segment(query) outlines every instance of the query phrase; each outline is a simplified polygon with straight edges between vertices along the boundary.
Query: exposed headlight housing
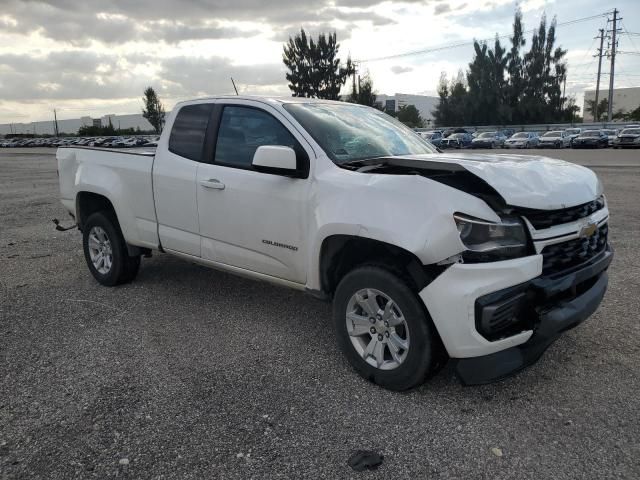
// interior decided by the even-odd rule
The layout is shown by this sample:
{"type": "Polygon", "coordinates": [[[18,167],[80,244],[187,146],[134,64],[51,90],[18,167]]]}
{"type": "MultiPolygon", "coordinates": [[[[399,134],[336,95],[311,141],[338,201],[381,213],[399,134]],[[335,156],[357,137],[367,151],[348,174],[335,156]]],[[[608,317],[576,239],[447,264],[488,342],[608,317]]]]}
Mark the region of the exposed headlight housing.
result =
{"type": "Polygon", "coordinates": [[[527,252],[528,239],[523,223],[518,217],[502,217],[500,222],[496,223],[457,213],[453,215],[462,242],[467,249],[462,255],[464,260],[471,263],[497,261],[525,256],[527,252]]]}

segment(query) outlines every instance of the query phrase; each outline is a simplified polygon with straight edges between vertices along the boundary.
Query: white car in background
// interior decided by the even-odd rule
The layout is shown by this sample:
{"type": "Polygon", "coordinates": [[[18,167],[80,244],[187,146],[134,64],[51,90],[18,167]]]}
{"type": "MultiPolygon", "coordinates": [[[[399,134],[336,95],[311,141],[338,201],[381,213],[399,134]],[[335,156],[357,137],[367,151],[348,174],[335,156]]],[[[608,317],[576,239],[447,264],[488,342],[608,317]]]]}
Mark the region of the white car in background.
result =
{"type": "Polygon", "coordinates": [[[549,131],[542,135],[539,139],[539,146],[542,148],[566,148],[570,147],[571,143],[571,138],[565,133],[567,132],[558,130],[556,131],[549,131]]]}

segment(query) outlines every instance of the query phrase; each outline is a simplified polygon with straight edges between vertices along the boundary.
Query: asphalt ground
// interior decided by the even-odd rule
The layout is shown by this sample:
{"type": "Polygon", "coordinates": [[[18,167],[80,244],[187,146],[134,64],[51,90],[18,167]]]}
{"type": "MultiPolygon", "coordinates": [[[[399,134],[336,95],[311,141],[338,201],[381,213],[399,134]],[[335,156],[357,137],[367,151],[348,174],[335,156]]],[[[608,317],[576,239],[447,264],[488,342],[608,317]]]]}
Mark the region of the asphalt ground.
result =
{"type": "Polygon", "coordinates": [[[200,479],[334,478],[595,479],[640,477],[640,321],[640,208],[640,151],[547,151],[543,154],[591,163],[604,182],[611,212],[610,237],[617,254],[610,271],[610,288],[600,309],[585,323],[561,337],[535,366],[500,384],[463,388],[449,365],[429,383],[405,394],[386,391],[357,377],[338,350],[330,317],[331,307],[304,294],[200,267],[159,253],[145,260],[136,282],[116,288],[101,287],[93,280],[84,262],[79,231],[55,232],[51,218],[68,219],[58,201],[55,157],[36,152],[0,151],[0,462],[0,478],[66,479],[71,478],[161,478],[200,479]],[[346,464],[350,455],[360,448],[383,453],[384,461],[377,471],[356,473],[346,464]]]}

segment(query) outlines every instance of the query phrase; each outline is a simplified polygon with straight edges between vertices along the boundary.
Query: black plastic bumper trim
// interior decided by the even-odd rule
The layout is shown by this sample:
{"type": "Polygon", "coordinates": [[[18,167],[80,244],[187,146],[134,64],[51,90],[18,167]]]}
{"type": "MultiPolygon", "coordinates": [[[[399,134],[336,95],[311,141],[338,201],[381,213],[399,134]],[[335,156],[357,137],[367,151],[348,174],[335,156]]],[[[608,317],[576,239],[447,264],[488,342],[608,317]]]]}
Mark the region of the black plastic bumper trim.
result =
{"type": "Polygon", "coordinates": [[[564,332],[580,324],[595,312],[604,297],[608,283],[608,275],[606,271],[612,260],[613,252],[608,248],[601,257],[591,264],[562,278],[552,279],[540,277],[531,281],[530,286],[543,294],[543,298],[549,298],[593,278],[595,282],[586,290],[571,300],[561,301],[539,314],[537,325],[531,338],[523,344],[485,356],[456,359],[456,373],[464,385],[474,385],[490,383],[507,378],[535,363],[552,343],[564,332]]]}

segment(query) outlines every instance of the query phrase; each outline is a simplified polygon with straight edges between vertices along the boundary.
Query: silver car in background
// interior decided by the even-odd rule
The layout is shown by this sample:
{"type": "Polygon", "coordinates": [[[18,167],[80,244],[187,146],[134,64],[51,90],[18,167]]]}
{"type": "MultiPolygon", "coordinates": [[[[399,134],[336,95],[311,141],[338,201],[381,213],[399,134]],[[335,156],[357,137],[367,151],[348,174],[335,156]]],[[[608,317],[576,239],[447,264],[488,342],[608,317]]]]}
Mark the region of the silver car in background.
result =
{"type": "Polygon", "coordinates": [[[505,148],[533,148],[539,146],[540,140],[536,132],[518,132],[513,135],[503,143],[505,148]]]}
{"type": "Polygon", "coordinates": [[[539,146],[543,148],[565,148],[570,147],[571,143],[571,137],[567,136],[566,131],[561,131],[550,131],[545,133],[539,140],[539,146]]]}
{"type": "Polygon", "coordinates": [[[608,138],[608,144],[609,146],[613,146],[615,138],[616,138],[620,130],[616,129],[604,129],[603,132],[608,138]]]}
{"type": "Polygon", "coordinates": [[[473,138],[471,145],[472,148],[496,148],[503,147],[506,137],[500,132],[492,131],[494,132],[486,132],[480,133],[477,137],[473,138]]]}

